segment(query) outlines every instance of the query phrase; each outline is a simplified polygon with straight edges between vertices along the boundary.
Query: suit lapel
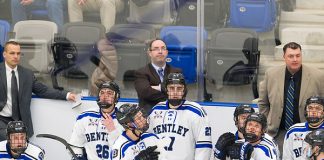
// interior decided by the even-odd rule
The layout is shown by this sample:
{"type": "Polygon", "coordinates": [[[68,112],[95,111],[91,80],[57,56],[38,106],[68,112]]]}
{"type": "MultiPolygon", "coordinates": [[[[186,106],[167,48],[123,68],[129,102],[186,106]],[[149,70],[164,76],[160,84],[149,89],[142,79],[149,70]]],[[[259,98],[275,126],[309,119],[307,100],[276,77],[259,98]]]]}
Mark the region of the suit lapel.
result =
{"type": "Polygon", "coordinates": [[[21,67],[19,65],[17,68],[19,79],[19,99],[23,98],[22,97],[22,91],[24,90],[25,82],[23,77],[25,77],[24,73],[21,67]]]}
{"type": "Polygon", "coordinates": [[[166,64],[166,66],[164,72],[164,79],[167,78],[167,77],[170,73],[171,72],[170,69],[170,65],[166,64]]]}
{"type": "MultiPolygon", "coordinates": [[[[282,102],[283,105],[284,100],[283,102],[284,94],[284,89],[285,77],[285,73],[286,67],[285,65],[281,67],[277,76],[281,78],[277,78],[278,90],[279,98],[280,98],[279,102],[282,102]]],[[[275,76],[277,75],[272,75],[275,76]]]]}
{"type": "Polygon", "coordinates": [[[154,68],[151,63],[147,64],[149,65],[149,69],[156,81],[160,82],[160,79],[158,74],[154,68]]]}
{"type": "Polygon", "coordinates": [[[5,90],[6,92],[7,90],[7,83],[6,74],[5,63],[3,62],[0,67],[0,85],[3,85],[5,90]]]}
{"type": "Polygon", "coordinates": [[[306,67],[303,66],[302,71],[301,85],[300,90],[299,106],[300,106],[303,99],[307,90],[309,85],[310,77],[309,72],[306,67]]]}

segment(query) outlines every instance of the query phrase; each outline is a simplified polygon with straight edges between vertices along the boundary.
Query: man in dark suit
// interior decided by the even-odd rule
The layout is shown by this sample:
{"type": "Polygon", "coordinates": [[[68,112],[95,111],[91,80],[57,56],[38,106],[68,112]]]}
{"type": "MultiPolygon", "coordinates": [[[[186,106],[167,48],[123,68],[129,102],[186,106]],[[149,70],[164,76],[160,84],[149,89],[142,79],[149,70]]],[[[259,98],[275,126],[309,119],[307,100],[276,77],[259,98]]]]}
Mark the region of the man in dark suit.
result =
{"type": "Polygon", "coordinates": [[[166,95],[163,90],[163,84],[162,86],[163,80],[169,73],[182,73],[181,69],[172,67],[166,63],[166,59],[168,52],[165,42],[160,39],[154,39],[149,44],[148,55],[150,56],[151,62],[142,68],[138,69],[135,73],[135,88],[137,92],[139,100],[139,105],[144,108],[148,111],[156,104],[167,99],[166,95]]]}
{"type": "Polygon", "coordinates": [[[40,97],[54,99],[68,100],[75,101],[75,94],[70,92],[56,90],[49,88],[43,84],[37,81],[32,71],[21,66],[19,64],[21,54],[20,51],[20,45],[16,42],[10,41],[5,44],[3,55],[5,61],[2,63],[0,63],[0,140],[6,140],[6,127],[9,121],[16,120],[22,120],[26,124],[27,128],[27,133],[30,138],[33,134],[33,128],[31,116],[30,106],[32,94],[33,93],[40,97]]]}

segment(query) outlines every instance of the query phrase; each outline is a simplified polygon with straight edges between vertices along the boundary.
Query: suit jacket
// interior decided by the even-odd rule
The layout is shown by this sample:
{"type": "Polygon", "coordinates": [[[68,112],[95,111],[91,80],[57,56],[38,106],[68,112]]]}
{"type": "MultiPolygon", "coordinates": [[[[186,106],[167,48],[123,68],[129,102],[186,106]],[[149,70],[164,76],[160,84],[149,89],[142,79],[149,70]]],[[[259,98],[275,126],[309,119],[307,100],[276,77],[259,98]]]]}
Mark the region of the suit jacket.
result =
{"type": "MultiPolygon", "coordinates": [[[[259,90],[259,101],[258,99],[259,112],[264,114],[267,118],[268,128],[268,134],[274,137],[277,135],[279,129],[283,111],[284,105],[284,86],[286,65],[271,68],[267,71],[266,71],[264,80],[260,83],[259,90]]],[[[299,107],[298,109],[301,122],[305,122],[306,120],[304,114],[304,109],[307,99],[311,96],[316,96],[314,95],[323,96],[324,94],[324,79],[323,72],[315,68],[310,67],[306,65],[302,65],[302,72],[300,93],[299,100],[299,107]]]]}
{"type": "MultiPolygon", "coordinates": [[[[166,94],[160,91],[154,89],[150,86],[156,86],[160,84],[161,84],[161,88],[162,90],[163,86],[158,74],[154,68],[151,63],[150,63],[146,65],[146,66],[135,71],[135,89],[136,89],[139,100],[139,105],[144,108],[149,110],[156,104],[162,101],[166,100],[167,97],[166,94]]],[[[167,64],[164,71],[164,79],[166,79],[169,73],[181,73],[182,71],[181,69],[172,67],[171,66],[167,64]]]]}
{"type": "MultiPolygon", "coordinates": [[[[19,80],[19,107],[21,118],[21,119],[25,124],[27,127],[27,133],[30,138],[33,134],[33,128],[31,116],[30,105],[32,96],[32,92],[33,93],[40,97],[54,99],[58,99],[65,100],[66,98],[67,92],[65,91],[60,91],[49,88],[43,84],[37,81],[37,80],[34,76],[33,72],[30,70],[18,65],[17,72],[18,70],[19,80]]],[[[0,111],[3,111],[2,110],[6,104],[7,100],[7,87],[6,72],[5,63],[3,62],[4,63],[0,63],[0,111]]]]}

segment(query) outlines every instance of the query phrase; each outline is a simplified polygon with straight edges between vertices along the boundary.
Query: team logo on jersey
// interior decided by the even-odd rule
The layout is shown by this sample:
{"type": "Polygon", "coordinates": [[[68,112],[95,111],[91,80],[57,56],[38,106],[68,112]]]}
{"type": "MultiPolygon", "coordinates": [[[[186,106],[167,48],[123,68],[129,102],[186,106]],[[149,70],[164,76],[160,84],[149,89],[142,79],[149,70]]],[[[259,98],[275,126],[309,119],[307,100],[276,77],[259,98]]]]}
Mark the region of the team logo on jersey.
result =
{"type": "Polygon", "coordinates": [[[133,155],[137,155],[139,152],[139,150],[137,146],[135,144],[135,146],[131,148],[133,152],[133,155]]]}
{"type": "Polygon", "coordinates": [[[154,115],[153,118],[155,119],[162,118],[162,111],[154,111],[154,115]]]}
{"type": "Polygon", "coordinates": [[[146,149],[146,146],[144,142],[140,142],[138,145],[139,150],[143,150],[146,149]]]}
{"type": "Polygon", "coordinates": [[[304,140],[303,135],[303,133],[295,133],[294,135],[294,139],[292,140],[297,141],[303,141],[304,140]]]}
{"type": "Polygon", "coordinates": [[[177,116],[177,112],[173,110],[168,110],[170,111],[166,111],[168,112],[166,113],[164,121],[166,121],[163,123],[174,123],[177,116]]]}
{"type": "Polygon", "coordinates": [[[44,153],[42,152],[40,152],[38,156],[39,159],[44,159],[44,153]]]}
{"type": "Polygon", "coordinates": [[[90,117],[89,121],[88,126],[97,126],[98,124],[99,119],[91,119],[90,117]]]}
{"type": "Polygon", "coordinates": [[[112,152],[112,158],[116,158],[118,155],[118,150],[116,149],[115,148],[112,152]]]}

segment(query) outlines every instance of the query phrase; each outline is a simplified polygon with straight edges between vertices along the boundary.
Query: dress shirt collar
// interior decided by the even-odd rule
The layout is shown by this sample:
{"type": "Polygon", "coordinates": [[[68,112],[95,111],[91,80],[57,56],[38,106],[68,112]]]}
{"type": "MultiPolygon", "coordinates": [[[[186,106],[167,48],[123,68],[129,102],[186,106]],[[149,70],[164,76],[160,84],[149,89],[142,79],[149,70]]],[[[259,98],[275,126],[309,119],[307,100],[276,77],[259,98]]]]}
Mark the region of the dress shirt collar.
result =
{"type": "Polygon", "coordinates": [[[151,63],[153,67],[156,71],[156,73],[158,73],[159,68],[162,68],[164,72],[166,65],[165,63],[164,66],[160,67],[158,66],[153,63],[151,63]]]}
{"type": "Polygon", "coordinates": [[[9,67],[10,66],[6,64],[8,63],[5,63],[6,71],[11,73],[12,70],[16,71],[14,72],[17,73],[17,66],[13,69],[9,67]]]}

